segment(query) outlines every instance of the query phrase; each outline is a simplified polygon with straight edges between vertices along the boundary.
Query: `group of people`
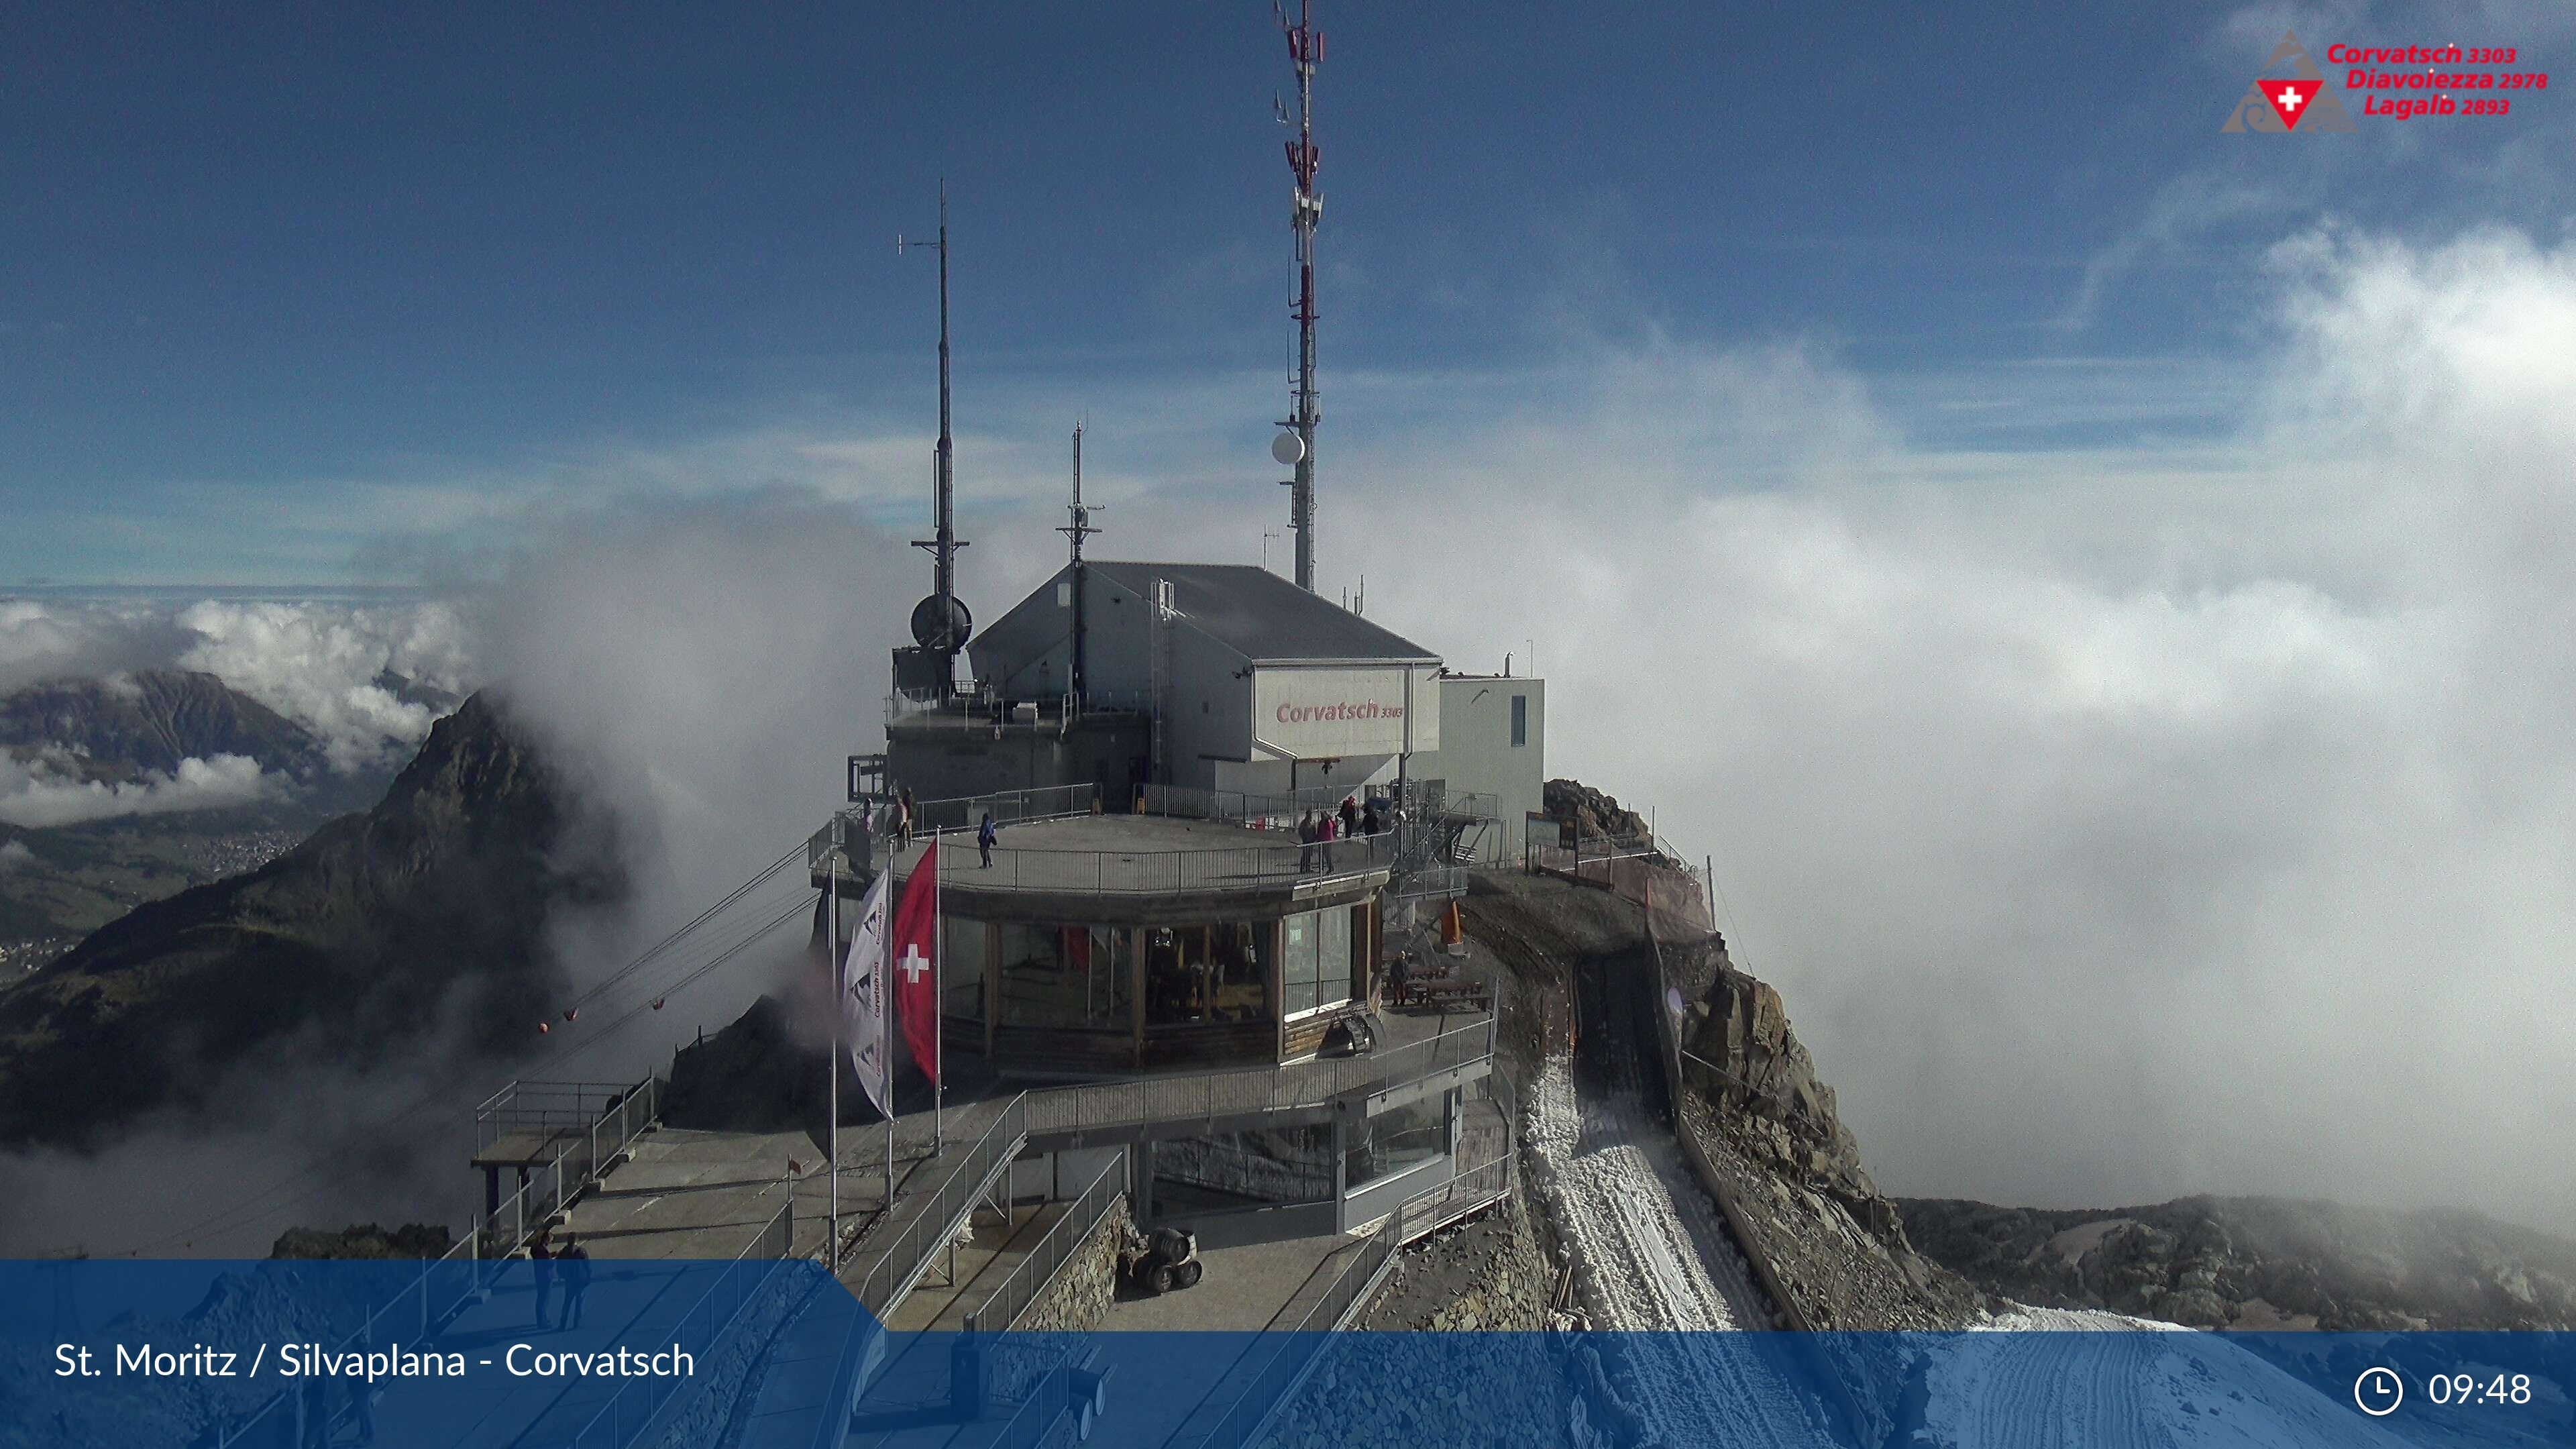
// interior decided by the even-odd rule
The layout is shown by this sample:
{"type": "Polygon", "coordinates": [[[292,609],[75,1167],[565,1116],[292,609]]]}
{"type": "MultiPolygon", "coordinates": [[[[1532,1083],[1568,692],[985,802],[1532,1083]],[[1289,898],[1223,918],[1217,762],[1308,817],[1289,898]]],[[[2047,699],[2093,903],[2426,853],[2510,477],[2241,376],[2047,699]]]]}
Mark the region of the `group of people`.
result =
{"type": "Polygon", "coordinates": [[[577,1237],[567,1231],[560,1246],[553,1245],[550,1234],[541,1234],[529,1244],[529,1255],[534,1266],[536,1287],[535,1322],[540,1330],[581,1326],[586,1295],[593,1274],[589,1251],[578,1242],[577,1237]],[[562,1283],[563,1299],[560,1321],[550,1324],[548,1310],[558,1278],[562,1283]]]}
{"type": "Polygon", "coordinates": [[[1306,810],[1298,825],[1301,870],[1328,869],[1331,853],[1328,846],[1339,840],[1380,834],[1389,828],[1386,812],[1374,796],[1363,806],[1356,796],[1347,796],[1336,810],[1306,810]]]}

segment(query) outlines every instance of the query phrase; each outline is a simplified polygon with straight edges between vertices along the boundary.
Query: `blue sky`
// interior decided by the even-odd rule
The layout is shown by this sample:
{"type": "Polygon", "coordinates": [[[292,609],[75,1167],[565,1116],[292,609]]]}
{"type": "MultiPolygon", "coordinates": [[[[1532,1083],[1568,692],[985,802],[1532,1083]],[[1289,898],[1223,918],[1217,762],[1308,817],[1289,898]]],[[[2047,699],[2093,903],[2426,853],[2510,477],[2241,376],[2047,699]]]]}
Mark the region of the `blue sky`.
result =
{"type": "MultiPolygon", "coordinates": [[[[547,471],[775,430],[912,439],[927,428],[932,263],[892,244],[931,225],[941,176],[953,193],[961,430],[1051,451],[1060,407],[1103,411],[1106,434],[1168,435],[1140,483],[1259,475],[1286,357],[1286,177],[1269,103],[1288,75],[1267,7],[1247,4],[1088,7],[421,8],[81,5],[27,13],[0,68],[0,484],[18,524],[0,538],[0,580],[278,582],[368,571],[372,544],[506,508],[547,471]]],[[[2474,216],[2548,229],[2568,208],[2565,104],[2520,117],[2296,141],[2215,133],[2283,23],[2329,38],[2429,37],[2427,13],[2050,6],[1908,7],[1862,18],[1825,8],[1326,6],[1322,119],[1328,440],[1389,436],[1432,413],[1495,405],[1492,377],[1647,338],[1718,348],[1803,339],[1862,380],[1912,438],[2031,448],[2122,446],[2222,427],[2253,337],[2263,248],[2328,214],[2380,232],[2435,234],[2474,216]]],[[[2493,39],[2548,40],[2500,6],[2493,39]]]]}

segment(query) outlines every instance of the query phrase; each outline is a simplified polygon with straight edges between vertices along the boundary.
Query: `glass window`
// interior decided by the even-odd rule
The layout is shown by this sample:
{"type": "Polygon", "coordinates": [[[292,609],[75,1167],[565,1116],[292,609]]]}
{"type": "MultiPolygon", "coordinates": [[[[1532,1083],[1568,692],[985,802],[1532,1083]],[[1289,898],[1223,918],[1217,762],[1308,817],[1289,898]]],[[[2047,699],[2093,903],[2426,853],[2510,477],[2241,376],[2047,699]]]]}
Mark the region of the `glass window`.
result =
{"type": "Polygon", "coordinates": [[[1200,994],[1189,962],[1203,959],[1203,951],[1184,939],[1204,935],[1201,928],[1150,927],[1144,931],[1146,1009],[1148,1026],[1170,1025],[1198,1020],[1200,994]]]}
{"type": "Polygon", "coordinates": [[[1331,1005],[1350,999],[1351,913],[1346,907],[1318,912],[1319,937],[1317,970],[1318,1005],[1331,1005]]]}
{"type": "Polygon", "coordinates": [[[1354,962],[1353,914],[1346,908],[1290,915],[1283,922],[1283,1009],[1288,1016],[1344,1003],[1353,998],[1354,962]]]}
{"type": "Polygon", "coordinates": [[[942,1015],[980,1021],[984,1011],[984,971],[989,927],[983,921],[951,916],[942,916],[941,1007],[942,1015]]]}
{"type": "Polygon", "coordinates": [[[1061,1028],[1121,1029],[1130,1026],[1130,998],[1125,969],[1129,949],[1123,932],[1115,928],[1002,923],[995,927],[1000,941],[1001,1024],[1061,1028]]]}
{"type": "Polygon", "coordinates": [[[1315,1009],[1317,1005],[1317,984],[1318,932],[1315,913],[1309,912],[1288,916],[1282,923],[1283,1013],[1291,1016],[1315,1009]]]}
{"type": "Polygon", "coordinates": [[[1094,1027],[1132,1029],[1131,963],[1134,950],[1132,932],[1123,928],[1092,926],[1068,931],[1069,943],[1080,945],[1084,993],[1084,1024],[1094,1027]]]}
{"type": "Polygon", "coordinates": [[[1447,1154],[1451,1149],[1447,1103],[1435,1097],[1365,1120],[1354,1128],[1345,1157],[1345,1184],[1350,1190],[1447,1154]]]}
{"type": "Polygon", "coordinates": [[[1216,1021],[1241,1023],[1270,1020],[1266,963],[1263,959],[1262,940],[1268,930],[1262,923],[1230,922],[1210,928],[1211,1012],[1216,1021]]]}
{"type": "Polygon", "coordinates": [[[1513,695],[1511,702],[1511,746],[1517,748],[1526,746],[1528,720],[1527,695],[1513,695]]]}
{"type": "Polygon", "coordinates": [[[1263,955],[1264,924],[1252,922],[1228,922],[1207,926],[1149,928],[1144,932],[1148,1026],[1220,1022],[1255,1022],[1271,1020],[1267,968],[1263,955]]]}

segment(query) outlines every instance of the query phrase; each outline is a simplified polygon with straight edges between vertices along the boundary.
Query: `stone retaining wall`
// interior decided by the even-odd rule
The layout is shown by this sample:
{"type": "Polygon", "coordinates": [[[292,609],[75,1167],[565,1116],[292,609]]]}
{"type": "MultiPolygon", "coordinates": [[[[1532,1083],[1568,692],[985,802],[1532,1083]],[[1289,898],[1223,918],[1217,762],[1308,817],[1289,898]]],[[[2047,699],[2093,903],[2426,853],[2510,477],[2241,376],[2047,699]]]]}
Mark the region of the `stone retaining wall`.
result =
{"type": "Polygon", "coordinates": [[[1122,1192],[1054,1277],[1037,1295],[1014,1328],[1018,1333],[1085,1332],[1100,1328],[1109,1314],[1114,1295],[1119,1254],[1135,1233],[1129,1200],[1122,1192]]]}
{"type": "Polygon", "coordinates": [[[757,1394],[761,1370],[778,1332],[820,1291],[844,1292],[827,1275],[805,1272],[791,1259],[755,1292],[720,1341],[719,1349],[678,1392],[680,1402],[663,1406],[664,1428],[649,1441],[662,1449],[692,1449],[729,1440],[735,1417],[747,1411],[757,1394]]]}

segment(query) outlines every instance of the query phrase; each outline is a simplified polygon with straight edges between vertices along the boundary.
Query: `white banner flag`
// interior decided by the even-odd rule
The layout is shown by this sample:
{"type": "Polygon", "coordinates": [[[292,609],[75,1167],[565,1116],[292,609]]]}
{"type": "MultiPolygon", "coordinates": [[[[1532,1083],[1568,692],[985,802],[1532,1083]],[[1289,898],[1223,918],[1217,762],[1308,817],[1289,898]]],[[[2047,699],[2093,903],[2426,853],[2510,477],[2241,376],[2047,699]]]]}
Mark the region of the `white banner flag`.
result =
{"type": "Polygon", "coordinates": [[[859,1082],[880,1111],[890,1117],[890,1063],[886,992],[889,873],[881,873],[866,893],[841,974],[840,989],[841,1030],[859,1082]]]}

